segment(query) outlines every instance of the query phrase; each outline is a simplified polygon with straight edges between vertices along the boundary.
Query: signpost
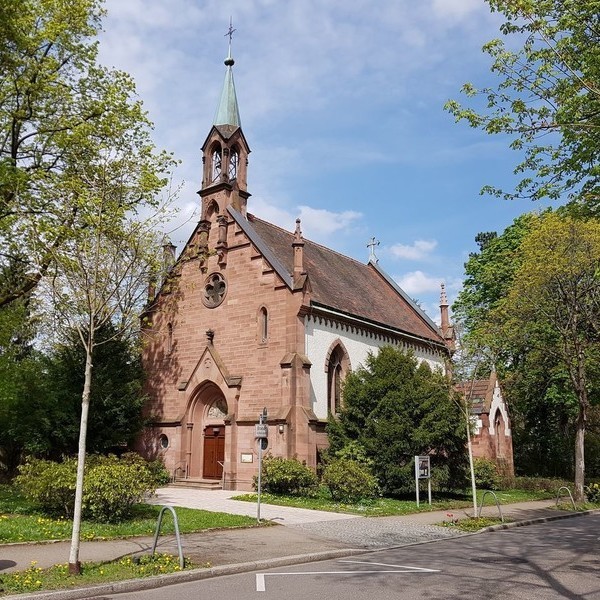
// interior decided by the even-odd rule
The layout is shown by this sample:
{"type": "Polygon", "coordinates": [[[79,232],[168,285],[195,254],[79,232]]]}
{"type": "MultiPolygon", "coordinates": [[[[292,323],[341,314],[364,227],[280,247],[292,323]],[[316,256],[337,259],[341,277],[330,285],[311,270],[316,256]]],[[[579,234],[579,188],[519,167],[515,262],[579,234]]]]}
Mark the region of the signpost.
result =
{"type": "Polygon", "coordinates": [[[268,443],[267,407],[265,407],[259,417],[259,423],[255,425],[255,439],[258,440],[258,467],[257,490],[257,520],[259,524],[261,519],[260,513],[261,503],[261,486],[262,464],[262,451],[267,449],[268,443]]]}
{"type": "Polygon", "coordinates": [[[431,505],[431,481],[430,458],[429,456],[415,456],[415,471],[416,493],[416,499],[417,507],[419,507],[419,484],[421,479],[427,479],[428,483],[428,497],[429,505],[431,505]]]}

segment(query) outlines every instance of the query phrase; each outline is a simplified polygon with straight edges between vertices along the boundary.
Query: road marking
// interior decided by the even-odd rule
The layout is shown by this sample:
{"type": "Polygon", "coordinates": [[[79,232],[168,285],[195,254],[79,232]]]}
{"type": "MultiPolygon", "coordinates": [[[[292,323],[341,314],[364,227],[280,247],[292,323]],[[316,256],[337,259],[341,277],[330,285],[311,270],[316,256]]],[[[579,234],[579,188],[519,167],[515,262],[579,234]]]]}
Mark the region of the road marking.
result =
{"type": "Polygon", "coordinates": [[[379,566],[390,567],[398,569],[406,569],[413,570],[417,572],[440,572],[440,570],[431,569],[419,567],[415,567],[400,565],[394,565],[383,563],[377,563],[365,561],[343,560],[339,561],[343,563],[362,564],[366,564],[370,565],[379,566]]]}
{"type": "Polygon", "coordinates": [[[257,574],[256,577],[256,591],[259,592],[264,592],[265,590],[265,578],[264,574],[257,574]]]}
{"type": "Polygon", "coordinates": [[[329,575],[353,575],[376,574],[392,574],[415,573],[428,573],[441,572],[438,570],[416,567],[397,565],[390,565],[383,563],[374,563],[363,561],[358,561],[342,560],[339,562],[371,565],[376,566],[393,567],[393,570],[370,570],[348,571],[322,571],[298,572],[256,573],[256,592],[266,592],[266,576],[286,576],[329,575]]]}

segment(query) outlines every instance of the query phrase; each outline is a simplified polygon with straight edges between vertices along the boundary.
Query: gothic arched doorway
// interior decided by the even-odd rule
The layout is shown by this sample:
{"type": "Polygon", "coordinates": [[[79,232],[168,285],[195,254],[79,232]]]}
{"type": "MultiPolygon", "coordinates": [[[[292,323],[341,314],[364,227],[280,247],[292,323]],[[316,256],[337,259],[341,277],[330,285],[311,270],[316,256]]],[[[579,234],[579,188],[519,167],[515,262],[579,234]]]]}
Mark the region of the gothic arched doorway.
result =
{"type": "Polygon", "coordinates": [[[222,475],[225,456],[225,420],[227,413],[227,404],[224,396],[217,386],[210,385],[199,393],[192,410],[191,444],[190,477],[194,478],[215,479],[220,479],[222,475]]]}

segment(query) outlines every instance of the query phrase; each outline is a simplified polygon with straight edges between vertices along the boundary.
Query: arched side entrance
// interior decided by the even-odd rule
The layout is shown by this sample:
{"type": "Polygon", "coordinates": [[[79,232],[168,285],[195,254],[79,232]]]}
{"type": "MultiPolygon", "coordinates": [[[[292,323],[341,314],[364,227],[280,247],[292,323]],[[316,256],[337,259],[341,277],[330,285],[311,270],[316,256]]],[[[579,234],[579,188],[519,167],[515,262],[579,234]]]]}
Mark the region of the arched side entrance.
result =
{"type": "Polygon", "coordinates": [[[215,384],[209,384],[199,391],[193,403],[188,430],[190,436],[190,478],[212,479],[219,480],[222,476],[225,457],[225,443],[226,433],[225,420],[227,413],[227,403],[221,390],[215,384]]]}

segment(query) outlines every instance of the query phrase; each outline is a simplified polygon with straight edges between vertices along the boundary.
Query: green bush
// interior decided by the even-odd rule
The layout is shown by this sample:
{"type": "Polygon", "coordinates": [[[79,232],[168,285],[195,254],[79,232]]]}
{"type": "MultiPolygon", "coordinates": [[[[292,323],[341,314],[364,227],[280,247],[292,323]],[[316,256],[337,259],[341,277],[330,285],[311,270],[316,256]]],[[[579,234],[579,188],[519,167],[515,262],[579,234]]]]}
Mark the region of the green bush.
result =
{"type": "Polygon", "coordinates": [[[514,488],[531,491],[541,491],[556,494],[559,488],[564,486],[569,488],[572,490],[573,485],[572,482],[558,478],[534,477],[519,476],[514,478],[514,488]]]}
{"type": "Polygon", "coordinates": [[[377,495],[379,490],[376,478],[372,474],[367,466],[356,461],[342,458],[333,461],[325,468],[323,476],[323,482],[328,488],[333,500],[348,503],[354,503],[359,501],[373,498],[377,495]]]}
{"type": "Polygon", "coordinates": [[[166,485],[171,482],[171,476],[161,459],[156,459],[147,463],[147,466],[151,473],[156,487],[161,487],[166,485]]]}
{"type": "MultiPolygon", "coordinates": [[[[308,467],[296,459],[288,459],[268,455],[262,460],[261,481],[261,486],[263,491],[275,494],[305,496],[314,496],[318,490],[318,480],[316,474],[308,467]]],[[[255,476],[254,481],[254,488],[257,489],[257,479],[255,476]]]]}
{"type": "Polygon", "coordinates": [[[501,477],[499,473],[495,462],[486,458],[475,458],[473,462],[476,485],[480,488],[492,490],[496,490],[500,489],[500,485],[501,477]]]}
{"type": "Polygon", "coordinates": [[[600,483],[591,483],[584,487],[584,492],[586,496],[588,502],[596,504],[600,504],[600,483]]]}
{"type": "MultiPolygon", "coordinates": [[[[84,519],[105,522],[119,522],[128,517],[133,505],[142,501],[145,495],[157,489],[155,479],[146,462],[137,455],[130,453],[120,459],[115,456],[91,456],[87,459],[84,480],[82,504],[82,515],[84,519]]],[[[72,518],[74,505],[77,461],[71,457],[60,463],[44,460],[33,459],[20,467],[20,473],[14,481],[28,499],[37,504],[43,512],[53,516],[72,518]]]]}
{"type": "Polygon", "coordinates": [[[63,516],[67,518],[72,518],[76,483],[76,460],[69,458],[60,463],[33,458],[19,467],[19,475],[15,478],[14,482],[18,489],[32,502],[38,505],[47,514],[53,516],[63,516]]]}
{"type": "Polygon", "coordinates": [[[156,483],[153,475],[146,462],[135,454],[129,454],[120,459],[115,456],[101,457],[96,457],[87,472],[84,480],[83,501],[83,514],[85,518],[95,521],[104,522],[120,522],[129,516],[133,505],[141,502],[146,494],[153,492],[156,488],[156,483]]]}

